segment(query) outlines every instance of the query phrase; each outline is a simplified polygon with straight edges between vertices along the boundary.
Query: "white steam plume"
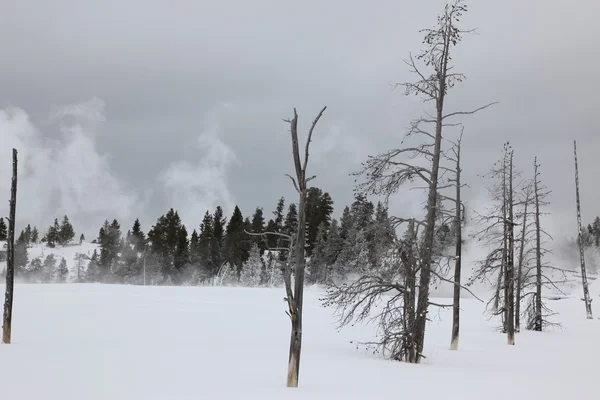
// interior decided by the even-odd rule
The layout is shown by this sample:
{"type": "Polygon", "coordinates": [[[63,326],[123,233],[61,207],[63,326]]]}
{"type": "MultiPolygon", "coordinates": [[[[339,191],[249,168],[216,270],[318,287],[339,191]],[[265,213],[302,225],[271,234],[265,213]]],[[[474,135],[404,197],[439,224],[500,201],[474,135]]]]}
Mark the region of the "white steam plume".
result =
{"type": "MultiPolygon", "coordinates": [[[[191,231],[200,224],[206,211],[212,212],[219,205],[223,207],[226,215],[232,211],[235,205],[234,197],[228,187],[227,173],[230,166],[239,162],[233,150],[219,138],[220,129],[219,116],[214,115],[209,118],[209,122],[204,132],[200,135],[195,143],[197,147],[196,162],[182,161],[173,162],[160,174],[159,179],[165,190],[171,206],[178,211],[183,221],[191,231]]],[[[217,109],[215,113],[227,110],[229,106],[225,105],[224,107],[217,109]]]]}
{"type": "MultiPolygon", "coordinates": [[[[105,218],[111,217],[121,219],[128,218],[134,205],[140,206],[140,200],[131,192],[112,174],[107,156],[99,153],[96,143],[96,128],[104,122],[104,101],[95,98],[87,102],[59,107],[43,124],[45,128],[59,127],[58,139],[50,139],[48,134],[38,129],[23,109],[11,108],[0,111],[0,196],[8,200],[10,188],[11,164],[10,158],[13,146],[19,153],[19,176],[17,214],[18,230],[28,223],[38,226],[41,232],[56,218],[60,218],[65,214],[69,216],[77,232],[95,233],[105,218]]],[[[6,215],[8,211],[8,201],[1,201],[0,206],[0,215],[6,215]]]]}

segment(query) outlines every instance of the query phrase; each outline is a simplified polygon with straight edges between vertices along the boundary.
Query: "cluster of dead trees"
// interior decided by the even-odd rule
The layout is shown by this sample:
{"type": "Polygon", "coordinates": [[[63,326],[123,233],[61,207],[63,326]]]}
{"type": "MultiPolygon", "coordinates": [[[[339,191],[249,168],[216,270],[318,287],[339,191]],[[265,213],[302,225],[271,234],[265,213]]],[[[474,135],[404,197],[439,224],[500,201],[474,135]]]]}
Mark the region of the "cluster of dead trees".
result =
{"type": "Polygon", "coordinates": [[[531,178],[527,179],[523,178],[523,173],[514,167],[514,151],[508,142],[503,147],[502,157],[485,176],[495,181],[488,189],[493,204],[482,214],[477,214],[478,223],[482,226],[473,235],[479,244],[490,250],[483,260],[479,261],[469,284],[477,280],[486,281],[495,287],[494,295],[487,305],[494,315],[502,315],[502,331],[507,334],[507,342],[511,345],[515,345],[515,333],[520,331],[522,313],[526,318],[526,329],[542,331],[545,326],[554,324],[547,319],[552,313],[543,301],[542,289],[550,287],[560,290],[556,285],[568,272],[550,265],[544,259],[549,252],[545,245],[552,238],[542,227],[542,217],[546,214],[543,210],[548,204],[546,199],[550,192],[541,181],[538,160],[534,157],[531,178]],[[524,312],[521,304],[525,305],[524,312]]]}

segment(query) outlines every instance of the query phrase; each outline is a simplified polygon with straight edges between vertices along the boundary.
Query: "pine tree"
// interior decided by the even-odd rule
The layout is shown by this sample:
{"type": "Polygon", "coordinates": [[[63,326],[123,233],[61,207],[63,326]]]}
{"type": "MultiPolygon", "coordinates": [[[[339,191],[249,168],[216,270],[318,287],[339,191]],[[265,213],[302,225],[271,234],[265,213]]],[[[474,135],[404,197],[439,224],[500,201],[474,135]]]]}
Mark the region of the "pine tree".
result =
{"type": "Polygon", "coordinates": [[[6,241],[8,236],[8,229],[6,224],[4,220],[4,218],[0,218],[0,241],[6,241]]]}
{"type": "MultiPolygon", "coordinates": [[[[182,225],[179,229],[177,237],[177,241],[175,249],[174,262],[174,267],[177,275],[182,275],[184,270],[188,265],[189,261],[189,247],[188,234],[185,225],[182,225]]],[[[175,279],[175,282],[182,282],[180,281],[185,278],[175,279]]]]}
{"type": "Polygon", "coordinates": [[[60,233],[60,227],[58,223],[58,219],[54,219],[54,224],[49,227],[44,238],[43,237],[42,241],[46,242],[48,247],[55,248],[56,244],[60,242],[59,231],[60,233]]]}
{"type": "Polygon", "coordinates": [[[99,233],[98,242],[100,245],[100,253],[98,263],[101,272],[97,279],[108,280],[110,274],[117,268],[119,260],[119,253],[122,247],[120,224],[115,218],[110,224],[106,219],[99,233]]]}
{"type": "Polygon", "coordinates": [[[93,253],[86,269],[86,278],[87,282],[98,282],[101,280],[102,272],[99,261],[100,257],[96,249],[95,248],[93,253]]]}
{"type": "Polygon", "coordinates": [[[282,229],[285,234],[289,235],[293,235],[296,231],[298,224],[298,212],[297,207],[295,203],[289,203],[288,210],[285,219],[284,224],[282,229]]]}
{"type": "Polygon", "coordinates": [[[57,268],[56,274],[58,283],[65,283],[69,273],[66,260],[63,256],[57,268]]]}
{"type": "Polygon", "coordinates": [[[350,209],[347,205],[343,211],[342,216],[340,220],[340,236],[342,240],[346,240],[348,236],[351,229],[352,229],[353,219],[350,209]]]}
{"type": "Polygon", "coordinates": [[[226,233],[224,245],[225,245],[225,259],[231,264],[232,268],[239,270],[245,260],[244,257],[244,247],[242,243],[244,239],[247,235],[244,231],[244,220],[241,211],[238,206],[236,206],[232,216],[226,228],[226,233]]]}
{"type": "Polygon", "coordinates": [[[216,276],[217,272],[220,268],[224,260],[224,235],[226,222],[226,218],[224,216],[222,208],[218,205],[213,217],[213,231],[212,240],[210,245],[212,262],[211,265],[211,275],[212,277],[216,276]]]}
{"type": "Polygon", "coordinates": [[[327,254],[326,256],[327,248],[327,242],[326,238],[327,230],[325,223],[321,223],[316,240],[309,264],[311,273],[311,281],[314,283],[323,283],[327,281],[328,275],[327,254]]]}
{"type": "Polygon", "coordinates": [[[74,258],[76,271],[76,282],[79,283],[86,281],[86,272],[84,266],[84,261],[87,257],[85,254],[81,253],[76,253],[74,258]]]}
{"type": "Polygon", "coordinates": [[[65,215],[59,229],[59,240],[60,244],[64,246],[72,241],[75,236],[75,233],[72,224],[71,224],[67,215],[65,215]]]}
{"type": "Polygon", "coordinates": [[[190,236],[189,247],[189,262],[192,267],[200,274],[202,271],[199,243],[199,237],[198,233],[195,228],[190,236]]]}
{"type": "Polygon", "coordinates": [[[28,246],[31,243],[32,229],[29,223],[24,230],[25,240],[28,246]]]}
{"type": "Polygon", "coordinates": [[[250,251],[250,255],[248,259],[243,265],[241,272],[240,279],[240,284],[243,286],[252,287],[256,287],[260,285],[261,281],[261,274],[264,267],[263,262],[261,258],[260,249],[257,244],[253,244],[250,251]]]}
{"type": "Polygon", "coordinates": [[[32,260],[31,261],[27,267],[27,272],[29,276],[29,278],[28,276],[30,282],[38,282],[42,281],[43,266],[42,261],[40,257],[37,257],[32,260]]]}
{"type": "Polygon", "coordinates": [[[42,278],[44,283],[50,283],[54,282],[55,278],[56,268],[56,259],[54,254],[48,254],[44,260],[42,269],[43,273],[43,278],[42,278]]]}
{"type": "MultiPolygon", "coordinates": [[[[261,233],[265,232],[265,222],[263,214],[263,208],[257,207],[254,214],[252,219],[250,231],[254,233],[261,233]]],[[[266,249],[267,245],[261,236],[253,236],[252,242],[258,246],[260,250],[260,254],[262,255],[266,249]]]]}
{"type": "Polygon", "coordinates": [[[285,201],[284,197],[281,197],[278,202],[276,209],[273,213],[275,217],[274,222],[278,230],[280,233],[283,227],[284,217],[284,213],[285,201]]]}
{"type": "Polygon", "coordinates": [[[138,217],[135,221],[131,231],[131,242],[134,248],[135,252],[139,253],[143,252],[145,248],[145,244],[146,240],[145,235],[141,228],[141,224],[138,217]]]}
{"type": "Polygon", "coordinates": [[[14,255],[15,259],[14,260],[15,270],[24,270],[28,264],[28,256],[27,243],[23,232],[19,237],[15,243],[14,251],[14,255]]]}
{"type": "Polygon", "coordinates": [[[214,264],[212,246],[215,245],[215,241],[213,227],[213,217],[207,210],[200,227],[200,234],[198,240],[198,253],[200,270],[203,277],[208,277],[213,276],[218,268],[214,264]]]}
{"type": "Polygon", "coordinates": [[[31,232],[31,243],[38,243],[39,239],[39,232],[37,228],[37,227],[34,226],[33,230],[31,232]]]}
{"type": "Polygon", "coordinates": [[[319,228],[322,223],[326,230],[329,226],[333,209],[333,201],[328,193],[324,192],[320,189],[313,187],[308,190],[306,206],[306,222],[307,226],[306,233],[306,246],[307,254],[310,256],[317,238],[319,228]]]}

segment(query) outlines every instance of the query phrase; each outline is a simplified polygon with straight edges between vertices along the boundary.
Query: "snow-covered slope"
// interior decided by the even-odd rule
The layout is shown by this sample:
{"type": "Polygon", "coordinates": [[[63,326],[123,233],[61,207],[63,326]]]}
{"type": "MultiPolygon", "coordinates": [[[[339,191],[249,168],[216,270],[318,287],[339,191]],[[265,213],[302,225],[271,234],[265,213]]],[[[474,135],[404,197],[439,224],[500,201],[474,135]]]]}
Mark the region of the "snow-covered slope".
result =
{"type": "MultiPolygon", "coordinates": [[[[35,258],[40,257],[42,260],[50,254],[53,254],[59,262],[63,257],[66,259],[69,272],[67,279],[68,282],[74,280],[76,276],[76,263],[75,258],[76,254],[84,254],[89,257],[93,254],[94,250],[99,248],[97,244],[89,243],[83,242],[85,243],[62,246],[58,245],[54,248],[50,248],[44,244],[31,244],[28,248],[28,259],[30,263],[35,258]]],[[[0,261],[0,271],[4,271],[6,265],[6,261],[0,261]]],[[[0,248],[4,245],[0,242],[0,248]]]]}
{"type": "Polygon", "coordinates": [[[357,349],[350,341],[372,339],[373,328],[359,326],[337,332],[332,323],[331,310],[322,308],[318,300],[322,292],[309,290],[305,293],[305,317],[300,389],[287,389],[285,383],[290,323],[286,315],[282,289],[257,289],[201,287],[163,287],[86,284],[51,285],[18,284],[16,288],[12,345],[0,345],[0,382],[2,398],[25,399],[144,399],[311,399],[373,399],[410,398],[443,400],[496,399],[590,400],[599,398],[597,356],[600,352],[600,320],[586,321],[583,303],[576,297],[551,302],[564,328],[542,333],[522,332],[517,335],[515,347],[506,345],[506,336],[493,330],[498,321],[487,321],[482,304],[471,298],[462,301],[460,349],[454,352],[448,350],[451,323],[450,310],[434,311],[426,339],[426,365],[413,365],[383,360],[377,356],[357,349]]]}

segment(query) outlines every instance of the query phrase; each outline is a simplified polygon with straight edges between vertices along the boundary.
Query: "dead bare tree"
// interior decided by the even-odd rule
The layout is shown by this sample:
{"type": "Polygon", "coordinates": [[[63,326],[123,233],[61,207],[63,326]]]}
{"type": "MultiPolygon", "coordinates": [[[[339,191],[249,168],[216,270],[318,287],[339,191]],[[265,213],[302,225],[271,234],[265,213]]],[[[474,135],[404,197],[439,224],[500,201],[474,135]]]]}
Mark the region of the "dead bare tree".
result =
{"type": "Polygon", "coordinates": [[[525,197],[523,203],[524,210],[520,216],[522,220],[521,225],[521,233],[519,241],[519,249],[518,264],[516,280],[515,311],[515,331],[520,333],[520,308],[523,283],[524,283],[523,274],[523,267],[527,260],[528,253],[524,250],[528,247],[528,234],[530,230],[529,228],[532,224],[530,223],[528,218],[529,214],[529,205],[532,200],[533,185],[529,183],[524,186],[523,192],[525,197]]]}
{"type": "Polygon", "coordinates": [[[505,279],[507,290],[505,297],[506,301],[507,317],[507,340],[509,345],[515,345],[514,312],[514,250],[514,195],[513,184],[514,180],[513,173],[514,169],[513,164],[514,153],[511,149],[509,161],[509,177],[507,198],[508,218],[506,224],[508,232],[507,239],[508,246],[506,266],[506,277],[505,279]]]}
{"type": "Polygon", "coordinates": [[[306,224],[305,217],[306,202],[308,191],[308,184],[315,176],[307,177],[306,173],[309,157],[309,149],[314,129],[327,107],[323,107],[311,125],[306,142],[303,162],[300,155],[298,135],[298,115],[295,108],[293,118],[285,121],[290,124],[290,129],[292,141],[292,153],[296,176],[287,175],[292,181],[299,196],[298,211],[298,224],[294,242],[293,255],[295,259],[294,266],[294,288],[292,289],[290,262],[287,265],[284,280],[286,291],[286,296],[292,327],[291,333],[287,383],[287,387],[298,387],[302,335],[302,316],[304,281],[305,265],[305,228],[306,224]]]}
{"type": "Polygon", "coordinates": [[[486,280],[491,275],[498,273],[495,295],[487,305],[493,304],[493,315],[501,314],[503,318],[503,332],[507,333],[508,344],[514,344],[514,315],[515,311],[514,300],[514,208],[515,202],[514,191],[522,184],[514,182],[520,172],[514,170],[513,161],[513,150],[507,142],[503,149],[503,156],[485,176],[499,181],[488,189],[494,203],[491,209],[487,210],[486,214],[478,214],[479,221],[485,227],[472,235],[485,245],[492,248],[485,259],[477,263],[478,267],[471,278],[470,284],[477,280],[486,280]],[[499,308],[502,293],[503,307],[499,308]]]}
{"type": "Polygon", "coordinates": [[[12,156],[13,172],[11,186],[11,192],[9,217],[8,238],[6,280],[6,285],[3,320],[3,343],[7,344],[11,344],[12,318],[14,283],[15,255],[15,227],[16,209],[17,187],[17,168],[18,170],[17,150],[13,148],[12,156]]]}
{"type": "Polygon", "coordinates": [[[453,320],[451,338],[451,350],[457,350],[459,342],[460,314],[461,275],[462,261],[462,226],[463,222],[461,196],[461,152],[462,132],[456,146],[453,149],[456,162],[456,171],[454,183],[456,188],[454,230],[455,228],[455,261],[454,282],[453,305],[453,320]]]}
{"type": "Polygon", "coordinates": [[[577,215],[578,231],[578,238],[580,257],[581,273],[584,298],[587,319],[593,319],[592,312],[591,301],[589,294],[585,261],[584,251],[583,236],[581,218],[581,211],[579,189],[579,178],[578,169],[577,152],[576,141],[574,141],[575,176],[576,190],[577,215]]]}
{"type": "Polygon", "coordinates": [[[544,243],[542,237],[553,239],[541,226],[540,218],[542,214],[541,208],[549,204],[545,199],[550,193],[540,180],[539,163],[538,165],[537,156],[534,160],[534,177],[533,184],[534,190],[533,194],[534,206],[534,219],[535,245],[534,249],[535,255],[535,265],[529,270],[533,273],[530,279],[525,283],[525,287],[532,287],[531,291],[524,295],[529,296],[530,300],[525,312],[527,316],[527,329],[537,331],[542,331],[545,326],[554,325],[558,324],[548,321],[548,317],[555,314],[546,306],[543,300],[542,293],[543,287],[548,286],[553,287],[562,293],[551,276],[550,272],[560,272],[564,278],[567,271],[552,266],[548,264],[543,263],[543,256],[550,252],[544,248],[544,243]]]}

